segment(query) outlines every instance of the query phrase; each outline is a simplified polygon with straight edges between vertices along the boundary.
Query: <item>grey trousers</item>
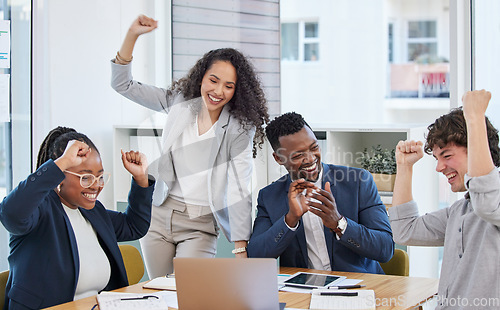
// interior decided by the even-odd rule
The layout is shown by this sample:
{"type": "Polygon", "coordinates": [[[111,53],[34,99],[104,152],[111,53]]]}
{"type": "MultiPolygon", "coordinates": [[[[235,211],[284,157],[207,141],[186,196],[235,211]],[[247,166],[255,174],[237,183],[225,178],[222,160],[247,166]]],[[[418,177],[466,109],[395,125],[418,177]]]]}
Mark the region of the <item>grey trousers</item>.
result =
{"type": "Polygon", "coordinates": [[[169,197],[161,206],[153,206],[151,223],[149,231],[140,241],[142,251],[144,258],[147,271],[150,279],[168,274],[173,273],[173,257],[214,257],[216,253],[218,230],[215,219],[211,211],[210,207],[191,205],[176,200],[169,197]]]}

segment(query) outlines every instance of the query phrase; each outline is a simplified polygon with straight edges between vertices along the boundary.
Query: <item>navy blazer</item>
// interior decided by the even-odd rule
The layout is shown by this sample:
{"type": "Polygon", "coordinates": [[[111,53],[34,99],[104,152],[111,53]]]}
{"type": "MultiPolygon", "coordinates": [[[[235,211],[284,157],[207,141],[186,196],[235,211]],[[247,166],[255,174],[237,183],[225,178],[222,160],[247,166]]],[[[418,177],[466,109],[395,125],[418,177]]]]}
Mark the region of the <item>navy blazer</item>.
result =
{"type": "MultiPolygon", "coordinates": [[[[347,219],[348,226],[339,241],[328,227],[323,227],[332,270],[353,272],[374,273],[384,273],[378,262],[386,262],[391,259],[394,249],[391,229],[385,207],[382,203],[371,174],[363,169],[323,164],[322,189],[326,182],[330,182],[333,195],[335,199],[339,213],[347,219]]],[[[291,181],[289,173],[261,190],[258,196],[257,216],[254,223],[253,231],[248,246],[248,257],[264,257],[279,258],[280,265],[286,267],[294,267],[309,268],[306,240],[302,218],[296,231],[290,230],[286,225],[284,219],[289,210],[287,195],[291,181]]]]}
{"type": "MultiPolygon", "coordinates": [[[[77,285],[79,269],[79,256],[75,236],[70,222],[58,196],[53,189],[66,177],[53,161],[49,160],[14,189],[0,204],[0,221],[10,233],[10,244],[9,265],[10,273],[6,289],[5,309],[40,309],[73,300],[77,285]]],[[[81,213],[91,224],[95,231],[101,246],[109,259],[111,270],[111,276],[105,290],[111,290],[128,285],[127,275],[117,241],[126,241],[138,239],[146,234],[150,225],[153,185],[151,180],[149,188],[143,188],[132,181],[127,210],[123,213],[107,210],[98,200],[92,210],[80,209],[81,213]]]]}

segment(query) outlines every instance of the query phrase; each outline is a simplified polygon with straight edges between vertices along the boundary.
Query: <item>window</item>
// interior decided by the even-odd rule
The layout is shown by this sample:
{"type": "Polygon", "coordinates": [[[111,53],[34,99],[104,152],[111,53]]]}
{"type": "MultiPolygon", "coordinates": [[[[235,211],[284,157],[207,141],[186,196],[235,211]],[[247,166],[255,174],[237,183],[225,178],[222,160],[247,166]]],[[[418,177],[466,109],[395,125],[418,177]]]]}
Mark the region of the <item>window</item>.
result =
{"type": "Polygon", "coordinates": [[[450,108],[449,92],[450,45],[449,14],[450,0],[421,1],[417,0],[395,0],[346,2],[315,0],[306,1],[288,0],[280,2],[281,34],[282,51],[281,58],[281,112],[298,111],[311,123],[321,124],[326,123],[344,124],[373,123],[381,124],[402,123],[430,123],[450,108]],[[311,65],[316,57],[321,66],[311,65]]]}
{"type": "Polygon", "coordinates": [[[394,27],[393,23],[389,23],[388,26],[388,62],[391,63],[394,61],[394,27]]]}
{"type": "Polygon", "coordinates": [[[282,60],[297,61],[299,58],[299,38],[298,23],[283,23],[281,27],[282,55],[281,56],[282,60]]]}
{"type": "Polygon", "coordinates": [[[306,62],[319,60],[319,28],[317,22],[308,22],[300,21],[302,22],[286,23],[281,23],[281,38],[282,52],[281,59],[285,61],[306,61],[306,62]]]}
{"type": "MultiPolygon", "coordinates": [[[[0,68],[0,74],[3,80],[2,84],[5,88],[0,92],[10,92],[10,98],[2,101],[3,105],[8,105],[8,109],[4,106],[0,110],[11,112],[3,115],[0,124],[0,199],[22,180],[31,172],[31,61],[31,1],[27,0],[11,2],[2,2],[0,13],[0,20],[10,20],[10,68],[0,68]]],[[[7,257],[9,252],[8,241],[9,236],[5,228],[0,225],[0,270],[8,269],[7,257]]]]}
{"type": "Polygon", "coordinates": [[[412,21],[408,23],[408,48],[407,61],[427,62],[431,59],[437,57],[437,46],[436,25],[436,21],[412,21]]]}
{"type": "MultiPolygon", "coordinates": [[[[441,28],[438,28],[438,22],[435,20],[415,20],[406,22],[404,50],[404,56],[395,57],[394,52],[394,44],[397,44],[395,34],[394,25],[390,24],[388,32],[389,48],[390,77],[391,85],[387,96],[391,98],[449,98],[449,82],[448,43],[446,39],[449,35],[449,29],[445,22],[447,18],[444,14],[440,19],[441,28]],[[437,38],[440,30],[442,34],[442,38],[437,38]]],[[[425,15],[438,14],[431,10],[425,15]]]]}

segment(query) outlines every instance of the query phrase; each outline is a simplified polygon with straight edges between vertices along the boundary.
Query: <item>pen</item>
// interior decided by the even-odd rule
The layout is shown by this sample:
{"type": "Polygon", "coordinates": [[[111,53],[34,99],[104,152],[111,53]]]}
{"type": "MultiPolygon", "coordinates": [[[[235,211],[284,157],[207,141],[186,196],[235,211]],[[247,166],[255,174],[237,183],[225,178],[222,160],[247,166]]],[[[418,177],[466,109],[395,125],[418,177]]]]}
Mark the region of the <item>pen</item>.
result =
{"type": "Polygon", "coordinates": [[[315,289],[318,287],[314,286],[300,285],[291,284],[287,283],[286,284],[285,282],[285,286],[300,288],[305,289],[315,289]]]}
{"type": "Polygon", "coordinates": [[[331,288],[340,289],[344,289],[361,288],[366,286],[364,285],[343,285],[345,286],[339,285],[341,286],[330,286],[329,289],[331,288]]]}
{"type": "Polygon", "coordinates": [[[123,301],[130,300],[146,300],[150,298],[159,299],[159,297],[152,295],[144,295],[146,296],[138,297],[123,298],[119,299],[123,301]]]}
{"type": "Polygon", "coordinates": [[[332,291],[330,292],[321,292],[320,295],[323,296],[345,296],[349,297],[358,296],[358,292],[338,292],[332,291]]]}

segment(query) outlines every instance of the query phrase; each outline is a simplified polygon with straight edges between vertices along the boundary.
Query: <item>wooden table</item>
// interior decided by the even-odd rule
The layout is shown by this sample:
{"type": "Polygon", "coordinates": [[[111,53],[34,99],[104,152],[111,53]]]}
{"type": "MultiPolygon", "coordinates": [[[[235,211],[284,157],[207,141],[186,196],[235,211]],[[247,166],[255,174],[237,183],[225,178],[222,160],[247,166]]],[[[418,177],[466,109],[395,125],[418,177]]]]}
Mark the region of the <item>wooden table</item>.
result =
{"type": "MultiPolygon", "coordinates": [[[[341,272],[336,271],[330,272],[298,268],[281,267],[279,273],[286,274],[292,274],[299,271],[313,272],[345,276],[349,279],[359,279],[364,280],[359,284],[367,285],[362,289],[371,289],[375,291],[377,309],[412,309],[433,297],[437,293],[438,285],[438,279],[411,277],[393,276],[361,273],[341,272]]],[[[285,302],[287,308],[309,309],[310,298],[310,294],[286,292],[279,291],[279,298],[280,302],[285,302]]],[[[60,310],[90,310],[96,303],[96,298],[94,296],[52,307],[47,309],[60,310]]],[[[139,293],[148,293],[153,292],[156,290],[144,289],[142,287],[145,282],[115,290],[116,292],[139,293]]]]}

